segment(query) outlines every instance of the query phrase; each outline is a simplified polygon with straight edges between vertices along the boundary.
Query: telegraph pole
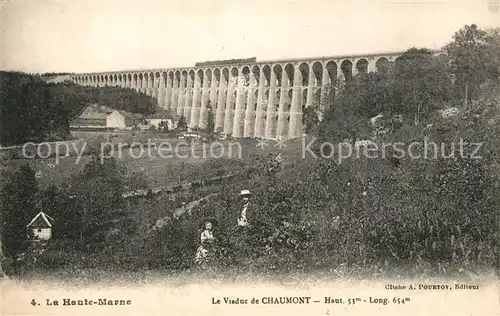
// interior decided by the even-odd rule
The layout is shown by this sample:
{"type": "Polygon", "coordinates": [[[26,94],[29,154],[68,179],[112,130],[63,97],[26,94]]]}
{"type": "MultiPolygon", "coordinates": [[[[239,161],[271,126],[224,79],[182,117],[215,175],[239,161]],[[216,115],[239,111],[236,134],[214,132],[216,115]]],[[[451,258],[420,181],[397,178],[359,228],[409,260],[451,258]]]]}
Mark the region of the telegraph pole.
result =
{"type": "Polygon", "coordinates": [[[468,83],[466,83],[465,86],[465,93],[464,108],[467,108],[468,104],[468,83]]]}

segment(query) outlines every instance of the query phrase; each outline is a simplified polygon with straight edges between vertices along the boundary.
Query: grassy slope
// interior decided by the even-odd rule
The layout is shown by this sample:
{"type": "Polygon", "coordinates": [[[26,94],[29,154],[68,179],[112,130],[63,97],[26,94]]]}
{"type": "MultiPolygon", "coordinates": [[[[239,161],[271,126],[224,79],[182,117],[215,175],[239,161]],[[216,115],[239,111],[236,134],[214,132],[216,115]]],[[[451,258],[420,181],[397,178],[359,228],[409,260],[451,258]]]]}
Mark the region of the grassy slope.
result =
{"type": "MultiPolygon", "coordinates": [[[[186,157],[161,158],[156,148],[151,148],[151,158],[145,153],[140,159],[132,156],[140,156],[140,149],[123,148],[121,158],[116,150],[113,155],[118,161],[126,167],[129,172],[133,171],[141,173],[147,182],[149,187],[154,187],[177,184],[183,181],[190,181],[212,177],[220,173],[237,172],[245,162],[249,162],[253,153],[278,155],[281,151],[287,162],[301,158],[301,140],[289,141],[280,151],[275,142],[267,141],[268,146],[262,148],[256,147],[257,141],[250,139],[241,139],[221,142],[225,148],[211,144],[205,145],[205,152],[199,144],[192,147],[179,146],[179,154],[186,157]],[[238,146],[234,143],[241,144],[241,156],[240,158],[238,146]],[[214,156],[221,158],[211,158],[211,149],[214,156]],[[229,153],[229,147],[233,149],[229,153]]],[[[29,163],[33,170],[43,172],[39,183],[43,187],[53,184],[60,184],[82,170],[86,163],[91,160],[91,156],[83,156],[79,161],[74,157],[61,157],[56,165],[56,158],[38,159],[26,159],[6,160],[0,170],[13,171],[22,164],[29,163]]],[[[130,141],[127,136],[113,138],[113,142],[130,141]]],[[[180,141],[176,139],[167,139],[168,143],[174,148],[180,141]]],[[[144,133],[142,139],[136,138],[132,141],[143,141],[152,136],[144,133]]],[[[98,137],[97,132],[85,137],[90,141],[98,137]]],[[[108,137],[102,133],[103,140],[108,137]]]]}

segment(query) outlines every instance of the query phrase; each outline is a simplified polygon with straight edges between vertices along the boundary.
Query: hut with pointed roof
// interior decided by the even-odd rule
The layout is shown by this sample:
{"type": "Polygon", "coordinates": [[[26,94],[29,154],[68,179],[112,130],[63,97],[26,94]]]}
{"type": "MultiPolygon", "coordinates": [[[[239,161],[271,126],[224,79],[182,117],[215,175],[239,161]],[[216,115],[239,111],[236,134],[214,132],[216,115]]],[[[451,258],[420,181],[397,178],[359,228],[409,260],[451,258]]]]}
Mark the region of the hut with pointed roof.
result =
{"type": "Polygon", "coordinates": [[[52,235],[52,228],[55,221],[54,219],[42,211],[35,216],[27,226],[27,228],[33,230],[33,235],[35,240],[47,240],[51,239],[52,235]]]}

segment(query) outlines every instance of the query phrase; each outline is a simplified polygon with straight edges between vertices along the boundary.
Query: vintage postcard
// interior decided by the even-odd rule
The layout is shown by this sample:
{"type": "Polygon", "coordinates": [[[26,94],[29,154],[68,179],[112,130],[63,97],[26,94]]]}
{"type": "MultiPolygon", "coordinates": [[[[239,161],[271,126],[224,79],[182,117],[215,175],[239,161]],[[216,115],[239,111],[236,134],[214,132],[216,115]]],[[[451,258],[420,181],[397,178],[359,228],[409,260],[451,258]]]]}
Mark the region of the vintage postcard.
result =
{"type": "Polygon", "coordinates": [[[0,316],[129,315],[409,315],[500,316],[500,1],[392,1],[276,0],[234,1],[2,0],[0,9],[0,316]]]}

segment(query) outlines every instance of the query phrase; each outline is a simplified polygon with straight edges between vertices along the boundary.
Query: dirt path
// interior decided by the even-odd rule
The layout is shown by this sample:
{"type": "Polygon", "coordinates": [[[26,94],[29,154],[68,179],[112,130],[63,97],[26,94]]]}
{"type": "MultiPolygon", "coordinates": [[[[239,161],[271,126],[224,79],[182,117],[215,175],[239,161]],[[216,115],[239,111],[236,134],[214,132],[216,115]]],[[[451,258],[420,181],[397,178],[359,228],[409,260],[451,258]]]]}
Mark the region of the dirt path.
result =
{"type": "MultiPolygon", "coordinates": [[[[178,218],[183,214],[187,212],[190,213],[194,207],[198,206],[201,202],[205,201],[214,196],[218,196],[218,193],[212,193],[210,194],[205,196],[197,200],[189,202],[189,203],[180,208],[175,209],[172,213],[174,218],[178,218]]],[[[154,225],[148,230],[148,234],[150,234],[165,226],[171,219],[171,217],[169,216],[165,216],[163,217],[158,219],[154,225]]]]}

